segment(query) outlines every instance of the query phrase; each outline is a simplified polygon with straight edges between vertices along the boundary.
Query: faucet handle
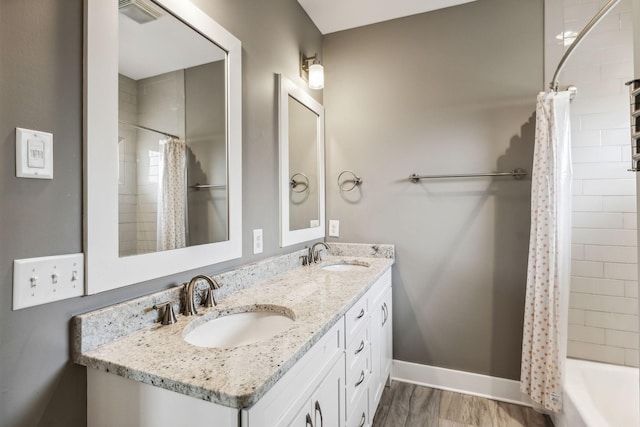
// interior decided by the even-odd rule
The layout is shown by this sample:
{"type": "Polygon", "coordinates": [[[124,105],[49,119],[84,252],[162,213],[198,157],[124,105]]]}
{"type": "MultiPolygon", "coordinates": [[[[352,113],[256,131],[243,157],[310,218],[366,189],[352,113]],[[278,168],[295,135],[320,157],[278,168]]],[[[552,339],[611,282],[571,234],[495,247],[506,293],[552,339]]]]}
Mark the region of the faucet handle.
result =
{"type": "Polygon", "coordinates": [[[213,296],[213,294],[212,289],[207,289],[205,295],[205,297],[203,301],[203,305],[206,307],[212,307],[216,305],[216,302],[213,296]]]}
{"type": "Polygon", "coordinates": [[[303,255],[299,257],[302,261],[302,265],[305,266],[306,266],[310,265],[309,256],[307,255],[303,255]]]}
{"type": "Polygon", "coordinates": [[[154,304],[152,308],[159,311],[164,308],[164,310],[161,314],[162,319],[161,321],[162,325],[167,325],[176,323],[177,321],[171,302],[167,301],[162,303],[154,304]]]}

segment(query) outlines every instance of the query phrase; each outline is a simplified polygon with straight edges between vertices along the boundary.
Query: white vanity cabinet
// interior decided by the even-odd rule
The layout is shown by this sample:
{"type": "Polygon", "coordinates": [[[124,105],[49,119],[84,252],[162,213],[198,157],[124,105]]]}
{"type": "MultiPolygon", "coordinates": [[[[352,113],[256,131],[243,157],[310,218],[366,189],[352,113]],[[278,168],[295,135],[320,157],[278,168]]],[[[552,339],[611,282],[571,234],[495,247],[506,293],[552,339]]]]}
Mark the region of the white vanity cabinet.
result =
{"type": "Polygon", "coordinates": [[[271,386],[252,406],[242,409],[225,406],[95,369],[87,369],[88,413],[88,427],[150,427],[161,425],[185,425],[195,427],[370,427],[391,367],[392,349],[391,312],[391,272],[389,268],[349,310],[271,386]]]}

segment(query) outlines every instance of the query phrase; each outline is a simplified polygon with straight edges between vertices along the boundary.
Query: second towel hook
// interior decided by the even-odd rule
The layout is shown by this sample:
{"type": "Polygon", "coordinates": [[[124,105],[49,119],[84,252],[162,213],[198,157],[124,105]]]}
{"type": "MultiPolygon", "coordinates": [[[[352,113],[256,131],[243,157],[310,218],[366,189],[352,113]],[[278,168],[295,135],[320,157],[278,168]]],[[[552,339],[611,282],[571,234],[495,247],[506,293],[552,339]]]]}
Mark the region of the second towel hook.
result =
{"type": "Polygon", "coordinates": [[[350,191],[359,186],[363,183],[363,179],[352,171],[348,170],[343,170],[338,176],[337,182],[340,189],[345,192],[350,191]],[[346,174],[350,174],[352,176],[351,179],[346,179],[343,181],[341,181],[342,176],[346,174]]]}
{"type": "Polygon", "coordinates": [[[292,175],[290,180],[289,185],[293,192],[298,193],[302,193],[306,191],[309,187],[309,178],[303,173],[298,172],[292,175]],[[299,186],[304,188],[298,190],[294,190],[299,186]],[[296,180],[296,177],[299,177],[299,180],[296,180]]]}

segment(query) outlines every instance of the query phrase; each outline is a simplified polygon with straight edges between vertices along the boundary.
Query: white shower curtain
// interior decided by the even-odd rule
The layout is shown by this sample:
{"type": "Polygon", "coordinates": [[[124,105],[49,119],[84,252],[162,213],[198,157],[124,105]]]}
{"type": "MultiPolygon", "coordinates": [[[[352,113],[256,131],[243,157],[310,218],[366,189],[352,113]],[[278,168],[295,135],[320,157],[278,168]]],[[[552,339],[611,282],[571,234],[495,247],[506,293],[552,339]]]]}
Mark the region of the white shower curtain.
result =
{"type": "Polygon", "coordinates": [[[186,246],[186,142],[175,138],[169,138],[160,142],[163,149],[159,169],[158,204],[157,229],[157,250],[165,250],[181,248],[186,246]]]}
{"type": "Polygon", "coordinates": [[[552,93],[539,93],[537,101],[535,149],[532,176],[531,225],[521,368],[521,391],[546,409],[557,412],[562,409],[562,390],[564,374],[564,363],[566,356],[568,304],[570,280],[571,208],[571,169],[570,120],[569,111],[570,97],[568,92],[552,93]]]}

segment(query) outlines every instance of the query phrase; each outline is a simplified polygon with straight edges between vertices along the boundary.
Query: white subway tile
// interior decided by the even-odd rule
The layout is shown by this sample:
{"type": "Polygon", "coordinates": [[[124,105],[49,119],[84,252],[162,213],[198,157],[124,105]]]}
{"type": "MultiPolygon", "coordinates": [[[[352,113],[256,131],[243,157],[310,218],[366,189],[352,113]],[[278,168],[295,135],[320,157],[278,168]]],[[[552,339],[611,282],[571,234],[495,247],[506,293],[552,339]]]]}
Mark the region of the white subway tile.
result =
{"type": "Polygon", "coordinates": [[[601,246],[589,245],[585,247],[585,260],[592,261],[598,261],[618,263],[624,263],[635,264],[637,261],[637,247],[613,246],[601,246]]]}
{"type": "Polygon", "coordinates": [[[628,171],[630,164],[629,162],[618,161],[620,162],[583,163],[578,163],[573,165],[573,180],[584,179],[628,179],[633,178],[633,173],[628,171]]]}
{"type": "Polygon", "coordinates": [[[625,296],[625,290],[624,281],[620,280],[606,279],[587,277],[571,276],[571,285],[570,287],[572,292],[602,295],[617,296],[625,296]]]}
{"type": "Polygon", "coordinates": [[[638,282],[636,281],[625,281],[625,296],[628,297],[634,298],[638,298],[638,282]]]}
{"type": "MultiPolygon", "coordinates": [[[[582,83],[579,87],[579,98],[584,102],[591,100],[592,102],[596,102],[598,98],[612,96],[619,96],[626,93],[628,96],[628,90],[623,90],[619,83],[619,79],[609,79],[605,80],[602,80],[596,83],[586,82],[582,83]]],[[[609,49],[601,49],[598,53],[602,56],[607,56],[621,50],[616,47],[613,47],[609,49]]],[[[582,119],[582,129],[586,130],[595,128],[587,124],[586,116],[581,115],[582,119]]],[[[601,127],[598,129],[607,129],[609,126],[601,127]]],[[[583,61],[584,65],[588,63],[588,61],[583,61]]],[[[572,121],[574,116],[572,113],[572,121]]]]}
{"type": "Polygon", "coordinates": [[[603,210],[603,196],[574,196],[572,200],[572,208],[574,212],[598,212],[603,210]]]}
{"type": "Polygon", "coordinates": [[[629,127],[629,129],[619,129],[605,130],[601,131],[602,138],[601,139],[602,145],[620,146],[627,150],[630,144],[630,136],[631,132],[629,127]]]}
{"type": "Polygon", "coordinates": [[[625,365],[628,366],[634,367],[638,367],[640,366],[639,361],[640,360],[639,355],[639,350],[625,349],[625,365]]]}
{"type": "Polygon", "coordinates": [[[623,220],[623,228],[628,229],[637,230],[637,227],[638,217],[636,213],[624,213],[623,220]]]}
{"type": "Polygon", "coordinates": [[[569,341],[567,350],[570,357],[579,358],[615,364],[624,364],[625,358],[624,348],[606,346],[597,344],[574,341],[569,341]]]}
{"type": "Polygon", "coordinates": [[[610,162],[622,161],[622,155],[620,147],[610,146],[603,146],[599,147],[572,147],[572,163],[587,163],[610,162]]]}
{"type": "Polygon", "coordinates": [[[569,316],[568,318],[569,324],[580,325],[585,325],[585,312],[584,310],[576,309],[569,309],[569,316]]]}
{"type": "MultiPolygon", "coordinates": [[[[606,330],[606,345],[638,350],[639,336],[636,332],[631,332],[612,330],[606,330]]],[[[579,331],[581,337],[596,339],[597,337],[597,333],[588,331],[579,331]]],[[[579,341],[594,342],[584,339],[579,341]]],[[[580,328],[576,324],[575,328],[580,328]]]]}
{"type": "Polygon", "coordinates": [[[581,180],[573,180],[571,189],[572,191],[572,195],[575,196],[579,196],[583,194],[583,181],[581,180]]]}
{"type": "Polygon", "coordinates": [[[571,147],[590,146],[601,146],[601,130],[591,130],[589,131],[581,131],[573,132],[571,136],[571,147]]]}
{"type": "Polygon", "coordinates": [[[620,17],[619,13],[615,13],[611,12],[608,16],[606,16],[602,19],[598,25],[593,28],[593,33],[611,32],[620,31],[621,27],[620,17]]]}
{"type": "Polygon", "coordinates": [[[603,211],[610,212],[636,212],[637,208],[636,203],[636,196],[603,196],[602,200],[603,202],[603,211]]]}
{"type": "Polygon", "coordinates": [[[604,264],[604,277],[606,278],[626,280],[634,281],[638,280],[638,269],[637,264],[613,263],[608,263],[608,262],[604,264]]]}
{"type": "Polygon", "coordinates": [[[607,228],[616,229],[623,229],[624,220],[623,213],[605,213],[583,212],[573,212],[572,219],[572,227],[577,228],[598,228],[603,229],[607,228]]]}
{"type": "Polygon", "coordinates": [[[571,272],[572,276],[577,276],[597,278],[602,278],[604,275],[604,265],[602,262],[580,261],[571,261],[571,272]]]}
{"type": "MultiPolygon", "coordinates": [[[[600,113],[607,113],[614,111],[621,112],[628,111],[629,105],[629,97],[628,93],[620,93],[613,95],[609,93],[592,95],[583,93],[582,88],[580,84],[579,92],[579,96],[574,99],[571,108],[572,117],[600,113]]],[[[586,130],[582,132],[587,134],[598,131],[594,130],[586,130]]],[[[618,82],[612,82],[611,85],[616,85],[618,82]]],[[[572,132],[572,143],[575,136],[572,132]]],[[[594,85],[600,85],[600,81],[594,85]]]]}
{"type": "Polygon", "coordinates": [[[629,127],[629,114],[627,109],[627,112],[623,111],[617,112],[603,113],[583,115],[582,118],[582,130],[593,130],[600,129],[598,130],[613,129],[625,129],[629,127]]]}
{"type": "Polygon", "coordinates": [[[627,314],[599,312],[600,311],[584,311],[584,325],[589,326],[600,327],[608,329],[612,329],[625,331],[638,332],[639,328],[639,319],[637,315],[627,314]]]}
{"type": "Polygon", "coordinates": [[[620,18],[621,24],[621,29],[628,30],[633,30],[633,17],[631,13],[623,13],[625,14],[621,14],[620,18]]]}
{"type": "MultiPolygon", "coordinates": [[[[583,55],[591,52],[595,53],[604,48],[608,48],[620,46],[623,47],[630,47],[629,42],[632,36],[626,31],[619,30],[617,31],[593,32],[588,37],[584,39],[584,44],[580,46],[584,48],[583,55]]],[[[593,61],[597,63],[608,63],[613,61],[603,61],[601,62],[593,61]]],[[[615,62],[619,62],[621,57],[617,57],[617,59],[614,58],[615,62]]]]}
{"type": "Polygon", "coordinates": [[[584,253],[585,255],[584,249],[584,245],[582,245],[572,244],[571,249],[572,260],[584,260],[584,253]]]}
{"type": "Polygon", "coordinates": [[[622,246],[635,246],[637,243],[637,238],[635,230],[622,230],[600,229],[582,229],[574,228],[572,231],[572,242],[576,244],[595,245],[622,246]]]}
{"type": "MultiPolygon", "coordinates": [[[[605,329],[599,328],[582,326],[578,325],[574,325],[570,324],[568,328],[568,336],[569,340],[585,342],[597,344],[605,344],[605,329]]],[[[629,345],[628,348],[632,348],[629,345]]]]}
{"type": "MultiPolygon", "coordinates": [[[[611,47],[597,50],[598,51],[593,52],[592,60],[596,61],[602,64],[607,63],[615,62],[619,62],[621,58],[629,57],[628,56],[632,48],[632,39],[622,41],[621,43],[611,47]]],[[[625,34],[629,35],[629,30],[625,30],[625,34]]]]}
{"type": "Polygon", "coordinates": [[[598,10],[597,3],[592,2],[592,3],[563,5],[564,12],[565,28],[572,25],[572,21],[576,21],[575,25],[577,29],[579,26],[583,26],[598,10]]]}
{"type": "Polygon", "coordinates": [[[623,297],[586,294],[571,292],[570,303],[570,307],[580,309],[592,311],[598,311],[623,314],[633,314],[637,315],[638,311],[638,300],[634,298],[629,298],[623,297]]]}

